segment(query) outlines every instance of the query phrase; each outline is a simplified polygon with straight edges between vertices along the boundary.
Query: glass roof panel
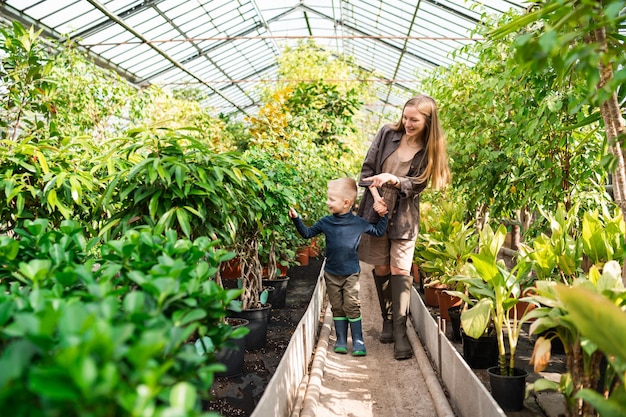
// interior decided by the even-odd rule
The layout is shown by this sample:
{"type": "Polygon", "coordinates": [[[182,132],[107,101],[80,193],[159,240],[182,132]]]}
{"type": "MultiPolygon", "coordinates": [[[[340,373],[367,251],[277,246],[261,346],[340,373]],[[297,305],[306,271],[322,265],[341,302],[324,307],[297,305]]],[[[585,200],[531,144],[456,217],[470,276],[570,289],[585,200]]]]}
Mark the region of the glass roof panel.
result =
{"type": "Polygon", "coordinates": [[[275,81],[277,76],[276,60],[285,45],[293,45],[301,39],[310,37],[320,46],[339,53],[353,56],[360,67],[371,75],[380,103],[369,103],[371,109],[383,109],[403,104],[409,89],[416,89],[425,71],[441,65],[446,66],[460,60],[472,63],[472,57],[458,56],[452,59],[450,53],[475,40],[469,38],[471,31],[479,22],[482,12],[501,13],[512,8],[524,9],[526,1],[490,0],[238,0],[103,0],[96,2],[81,0],[7,0],[0,2],[0,16],[20,17],[26,26],[40,24],[50,33],[59,38],[69,34],[96,56],[110,62],[124,76],[133,82],[158,82],[174,87],[189,84],[206,89],[210,95],[205,102],[219,111],[239,118],[258,110],[259,88],[275,81]]]}

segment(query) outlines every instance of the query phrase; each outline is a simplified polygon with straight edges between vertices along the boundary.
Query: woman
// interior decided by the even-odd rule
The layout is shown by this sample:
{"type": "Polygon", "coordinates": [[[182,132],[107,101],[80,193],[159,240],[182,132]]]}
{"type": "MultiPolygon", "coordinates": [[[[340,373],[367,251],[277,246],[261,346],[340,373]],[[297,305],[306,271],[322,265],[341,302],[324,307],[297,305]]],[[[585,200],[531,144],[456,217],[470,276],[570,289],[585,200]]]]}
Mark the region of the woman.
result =
{"type": "MultiPolygon", "coordinates": [[[[375,266],[373,272],[383,319],[383,327],[380,337],[382,343],[394,343],[394,356],[397,360],[412,358],[412,350],[406,334],[406,321],[409,307],[412,279],[410,272],[419,225],[419,194],[429,185],[437,190],[450,182],[450,174],[447,159],[445,136],[440,124],[435,101],[427,95],[418,95],[405,103],[401,117],[397,123],[383,126],[377,134],[363,162],[360,178],[361,184],[380,189],[380,194],[389,209],[389,218],[387,231],[383,237],[363,236],[359,249],[359,260],[375,266]]],[[[375,198],[371,191],[367,189],[360,204],[358,214],[372,223],[378,221],[378,215],[373,208],[375,198]]]]}

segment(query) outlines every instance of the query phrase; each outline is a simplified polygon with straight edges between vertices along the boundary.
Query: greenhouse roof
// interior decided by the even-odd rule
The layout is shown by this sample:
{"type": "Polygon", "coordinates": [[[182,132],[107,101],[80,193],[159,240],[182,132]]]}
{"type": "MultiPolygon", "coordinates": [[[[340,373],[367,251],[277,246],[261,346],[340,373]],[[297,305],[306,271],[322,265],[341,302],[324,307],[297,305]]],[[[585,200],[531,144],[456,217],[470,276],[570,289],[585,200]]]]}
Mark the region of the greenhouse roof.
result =
{"type": "Polygon", "coordinates": [[[0,0],[0,16],[9,21],[18,20],[27,26],[43,29],[43,36],[59,39],[69,36],[88,51],[97,64],[116,70],[135,85],[159,84],[171,88],[188,85],[200,88],[207,96],[205,104],[220,113],[238,117],[255,113],[260,105],[260,87],[277,81],[277,58],[287,45],[293,45],[302,39],[314,39],[316,44],[334,53],[352,56],[357,64],[371,76],[366,79],[374,83],[378,102],[367,104],[374,110],[382,110],[387,106],[402,106],[410,92],[418,89],[420,77],[425,71],[461,60],[471,63],[473,58],[465,55],[450,56],[452,52],[477,39],[471,36],[483,13],[496,14],[526,7],[527,1],[489,0],[485,1],[451,0],[137,0],[0,0]]]}

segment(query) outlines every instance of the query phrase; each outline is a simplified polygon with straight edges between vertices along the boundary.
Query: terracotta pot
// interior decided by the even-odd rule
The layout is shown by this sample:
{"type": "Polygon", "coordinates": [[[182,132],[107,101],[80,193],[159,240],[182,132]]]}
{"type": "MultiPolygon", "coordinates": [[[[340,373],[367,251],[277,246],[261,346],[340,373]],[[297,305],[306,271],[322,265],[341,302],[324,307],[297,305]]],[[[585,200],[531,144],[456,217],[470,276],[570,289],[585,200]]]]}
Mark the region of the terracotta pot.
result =
{"type": "Polygon", "coordinates": [[[435,285],[427,286],[424,287],[424,300],[426,305],[432,307],[438,307],[439,305],[438,299],[437,296],[437,289],[442,287],[444,288],[446,287],[439,284],[435,285]]]}
{"type": "Polygon", "coordinates": [[[220,274],[223,279],[236,279],[241,277],[241,263],[239,257],[234,258],[225,262],[220,265],[220,274]]]}
{"type": "Polygon", "coordinates": [[[445,292],[445,288],[437,290],[438,306],[439,306],[441,318],[449,322],[451,319],[447,310],[452,307],[461,305],[462,299],[458,297],[447,294],[445,292]]]}
{"type": "Polygon", "coordinates": [[[312,238],[309,247],[309,257],[313,258],[317,258],[320,254],[320,249],[316,239],[314,238],[313,240],[312,238]]]}
{"type": "Polygon", "coordinates": [[[413,281],[414,283],[418,284],[420,289],[423,289],[423,283],[419,272],[419,268],[417,264],[413,263],[412,266],[411,273],[412,271],[413,281]]]}
{"type": "Polygon", "coordinates": [[[300,264],[302,266],[308,266],[309,264],[309,247],[300,247],[296,253],[296,259],[300,264]]]}
{"type": "Polygon", "coordinates": [[[262,271],[262,277],[265,279],[273,279],[277,276],[281,277],[285,277],[286,276],[288,271],[288,267],[277,263],[276,267],[279,272],[279,276],[271,273],[270,274],[269,267],[264,267],[262,271]]]}
{"type": "MultiPolygon", "coordinates": [[[[519,301],[515,306],[514,308],[509,311],[509,318],[512,319],[514,318],[514,309],[517,311],[517,319],[519,320],[525,312],[526,311],[532,311],[532,310],[537,307],[533,304],[525,301],[519,301]]],[[[534,321],[534,319],[532,319],[528,321],[534,321]]]]}

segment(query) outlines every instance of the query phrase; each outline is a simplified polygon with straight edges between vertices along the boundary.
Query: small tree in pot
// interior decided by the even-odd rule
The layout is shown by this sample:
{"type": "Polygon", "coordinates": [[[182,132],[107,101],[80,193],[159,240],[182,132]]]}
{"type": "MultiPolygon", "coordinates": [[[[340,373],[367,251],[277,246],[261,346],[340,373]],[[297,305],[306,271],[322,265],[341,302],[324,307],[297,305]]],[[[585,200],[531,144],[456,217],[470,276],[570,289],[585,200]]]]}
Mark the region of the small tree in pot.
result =
{"type": "Polygon", "coordinates": [[[492,322],[496,332],[499,353],[498,364],[500,371],[500,375],[514,375],[516,349],[522,325],[525,320],[525,315],[518,317],[514,313],[509,321],[509,313],[519,301],[524,291],[531,284],[531,262],[522,258],[511,270],[498,258],[498,254],[504,242],[506,235],[506,228],[502,225],[495,231],[487,224],[480,234],[479,252],[470,256],[471,262],[466,264],[463,275],[454,278],[465,285],[469,296],[459,292],[453,292],[464,299],[471,307],[462,313],[461,318],[462,327],[466,334],[474,338],[479,338],[492,322]],[[510,358],[507,364],[504,330],[507,332],[510,358]]]}

